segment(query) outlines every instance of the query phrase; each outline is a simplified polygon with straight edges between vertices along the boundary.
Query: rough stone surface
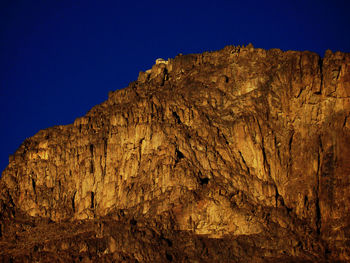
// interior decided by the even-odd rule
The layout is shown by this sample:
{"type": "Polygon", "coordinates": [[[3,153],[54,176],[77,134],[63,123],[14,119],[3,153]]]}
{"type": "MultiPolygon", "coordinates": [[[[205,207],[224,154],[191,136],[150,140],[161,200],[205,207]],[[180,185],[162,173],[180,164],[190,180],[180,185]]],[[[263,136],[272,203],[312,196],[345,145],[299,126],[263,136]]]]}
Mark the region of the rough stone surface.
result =
{"type": "Polygon", "coordinates": [[[307,262],[350,261],[350,54],[327,51],[323,59],[313,52],[306,52],[256,49],[249,45],[245,47],[228,46],[219,51],[201,54],[181,55],[169,60],[160,60],[148,71],[140,72],[138,80],[122,90],[110,92],[108,100],[94,107],[84,116],[75,120],[74,124],[49,128],[26,140],[11,158],[8,167],[4,170],[0,183],[0,261],[9,262],[55,261],[104,262],[307,262]]]}

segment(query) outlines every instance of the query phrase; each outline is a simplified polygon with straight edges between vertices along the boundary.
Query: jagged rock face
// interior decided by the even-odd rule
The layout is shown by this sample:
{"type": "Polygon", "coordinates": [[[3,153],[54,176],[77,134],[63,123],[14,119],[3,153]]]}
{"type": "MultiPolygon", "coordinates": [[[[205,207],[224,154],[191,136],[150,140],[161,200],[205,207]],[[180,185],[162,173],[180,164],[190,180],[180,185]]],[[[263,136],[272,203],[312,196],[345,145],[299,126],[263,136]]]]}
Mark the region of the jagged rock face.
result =
{"type": "MultiPolygon", "coordinates": [[[[149,222],[149,229],[157,229],[175,244],[201,239],[209,252],[207,259],[194,248],[193,257],[201,255],[201,261],[264,261],[281,259],[294,261],[350,260],[350,54],[328,51],[323,59],[311,52],[268,50],[230,46],[216,52],[181,56],[166,61],[158,60],[151,70],[140,73],[138,80],[130,84],[128,88],[110,93],[107,101],[94,107],[83,117],[79,118],[71,125],[54,127],[41,131],[25,141],[13,156],[1,179],[1,214],[4,222],[10,218],[16,219],[16,213],[39,218],[48,218],[56,222],[108,218],[114,222],[142,222],[149,222]],[[230,254],[217,254],[224,247],[217,244],[223,241],[230,254]],[[192,235],[192,239],[179,238],[179,235],[192,235]],[[243,245],[252,249],[240,249],[243,245]]],[[[133,253],[121,260],[156,261],[188,261],[181,253],[156,257],[157,250],[152,249],[137,258],[133,253]]],[[[117,236],[103,232],[102,237],[108,249],[98,258],[120,255],[115,244],[121,243],[117,236]]],[[[2,233],[6,237],[6,226],[3,222],[2,233]]]]}

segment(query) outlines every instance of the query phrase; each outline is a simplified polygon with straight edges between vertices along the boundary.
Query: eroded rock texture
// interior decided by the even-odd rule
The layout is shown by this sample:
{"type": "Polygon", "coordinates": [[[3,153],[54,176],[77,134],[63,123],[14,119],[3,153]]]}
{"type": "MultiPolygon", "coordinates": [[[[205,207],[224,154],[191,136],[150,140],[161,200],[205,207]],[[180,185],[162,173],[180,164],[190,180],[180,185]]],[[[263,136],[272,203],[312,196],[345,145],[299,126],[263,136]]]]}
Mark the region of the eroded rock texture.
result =
{"type": "Polygon", "coordinates": [[[3,261],[60,260],[65,261],[198,262],[303,262],[350,261],[350,54],[328,51],[323,59],[313,52],[304,52],[255,49],[249,45],[245,47],[229,46],[217,52],[189,55],[180,55],[167,61],[158,60],[151,70],[140,73],[139,78],[125,89],[111,92],[107,101],[94,107],[83,117],[79,118],[71,125],[48,128],[27,139],[10,159],[9,165],[2,174],[0,203],[1,219],[0,257],[3,261]]]}

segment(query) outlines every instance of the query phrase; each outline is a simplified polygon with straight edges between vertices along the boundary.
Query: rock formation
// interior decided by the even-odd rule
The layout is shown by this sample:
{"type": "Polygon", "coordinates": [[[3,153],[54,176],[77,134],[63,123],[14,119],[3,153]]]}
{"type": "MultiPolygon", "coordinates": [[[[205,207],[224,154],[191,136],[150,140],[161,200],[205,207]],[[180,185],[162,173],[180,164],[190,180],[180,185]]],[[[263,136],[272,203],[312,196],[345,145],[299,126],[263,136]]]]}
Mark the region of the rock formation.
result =
{"type": "Polygon", "coordinates": [[[110,92],[108,100],[94,107],[84,116],[75,120],[74,124],[49,128],[26,140],[12,156],[0,182],[0,261],[9,262],[35,261],[120,262],[344,262],[350,261],[350,54],[327,51],[323,59],[313,52],[306,52],[256,49],[249,45],[245,47],[228,46],[219,51],[201,54],[181,55],[166,61],[159,58],[151,70],[140,72],[137,80],[124,89],[110,92]]]}

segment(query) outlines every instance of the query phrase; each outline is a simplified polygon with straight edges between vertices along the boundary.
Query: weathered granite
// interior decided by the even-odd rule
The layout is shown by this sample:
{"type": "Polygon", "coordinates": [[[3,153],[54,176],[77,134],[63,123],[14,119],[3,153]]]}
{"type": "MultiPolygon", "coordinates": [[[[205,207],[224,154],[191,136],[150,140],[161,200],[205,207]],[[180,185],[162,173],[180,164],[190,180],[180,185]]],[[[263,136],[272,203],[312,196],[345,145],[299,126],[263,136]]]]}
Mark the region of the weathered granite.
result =
{"type": "Polygon", "coordinates": [[[52,259],[73,260],[151,262],[159,261],[202,262],[297,262],[350,261],[350,54],[327,51],[323,59],[313,52],[306,52],[256,49],[249,45],[245,47],[226,47],[220,51],[178,56],[173,59],[158,61],[150,70],[140,73],[139,78],[124,89],[110,92],[108,100],[94,107],[84,116],[75,120],[74,124],[49,128],[26,140],[10,159],[9,165],[2,174],[0,196],[0,257],[4,260],[41,260],[52,259]],[[41,237],[40,233],[48,233],[47,241],[41,237]]]}

